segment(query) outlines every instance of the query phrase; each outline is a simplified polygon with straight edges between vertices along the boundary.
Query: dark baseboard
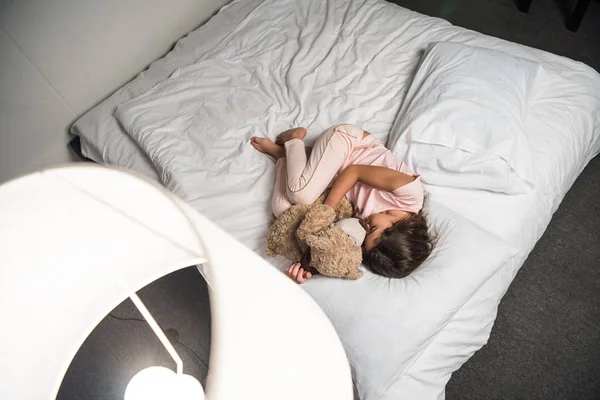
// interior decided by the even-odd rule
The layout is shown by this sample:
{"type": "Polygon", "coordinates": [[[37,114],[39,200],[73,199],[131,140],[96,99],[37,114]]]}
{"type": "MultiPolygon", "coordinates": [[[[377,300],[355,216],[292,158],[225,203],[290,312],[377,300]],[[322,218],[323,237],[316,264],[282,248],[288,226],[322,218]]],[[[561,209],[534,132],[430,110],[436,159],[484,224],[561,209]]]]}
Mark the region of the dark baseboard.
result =
{"type": "Polygon", "coordinates": [[[86,157],[82,154],[81,143],[80,137],[79,136],[75,136],[68,142],[68,147],[73,151],[80,161],[88,162],[92,162],[95,163],[95,161],[86,157]]]}

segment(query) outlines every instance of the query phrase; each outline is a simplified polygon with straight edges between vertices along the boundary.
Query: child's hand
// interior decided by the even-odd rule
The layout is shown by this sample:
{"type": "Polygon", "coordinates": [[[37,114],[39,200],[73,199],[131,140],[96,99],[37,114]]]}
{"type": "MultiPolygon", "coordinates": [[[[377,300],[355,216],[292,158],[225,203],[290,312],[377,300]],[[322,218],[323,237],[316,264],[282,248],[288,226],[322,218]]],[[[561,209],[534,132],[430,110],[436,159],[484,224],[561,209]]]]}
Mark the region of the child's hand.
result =
{"type": "Polygon", "coordinates": [[[312,275],[310,272],[306,271],[302,268],[300,263],[296,263],[288,267],[285,271],[286,275],[296,282],[300,284],[304,283],[306,281],[312,277],[312,275]]]}

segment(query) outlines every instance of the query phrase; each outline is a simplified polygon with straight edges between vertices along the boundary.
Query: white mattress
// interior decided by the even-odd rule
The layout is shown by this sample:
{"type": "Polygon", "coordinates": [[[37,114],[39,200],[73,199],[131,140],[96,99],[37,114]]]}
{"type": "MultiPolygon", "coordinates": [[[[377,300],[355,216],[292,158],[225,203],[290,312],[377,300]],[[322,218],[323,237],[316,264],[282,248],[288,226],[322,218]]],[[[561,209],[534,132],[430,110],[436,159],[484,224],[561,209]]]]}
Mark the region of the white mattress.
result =
{"type": "Polygon", "coordinates": [[[269,216],[268,205],[273,178],[272,165],[265,157],[259,158],[241,139],[257,134],[272,137],[278,132],[295,125],[308,127],[311,139],[328,126],[340,122],[353,122],[385,140],[422,53],[428,42],[446,40],[492,48],[539,62],[547,73],[543,81],[536,86],[527,121],[527,133],[532,148],[538,183],[534,192],[524,195],[507,195],[481,191],[435,187],[428,187],[432,199],[517,247],[520,254],[484,276],[477,289],[435,335],[427,337],[427,343],[402,366],[402,371],[385,389],[362,391],[363,398],[443,398],[443,388],[452,372],[485,343],[495,317],[497,305],[528,253],[544,230],[560,201],[579,173],[599,149],[600,76],[587,66],[564,58],[455,27],[442,20],[423,16],[382,1],[254,1],[233,2],[197,31],[181,41],[171,53],[75,123],[73,130],[81,136],[84,154],[100,162],[122,166],[161,181],[239,239],[260,253],[264,248],[263,236],[269,216]],[[162,115],[149,115],[147,106],[138,116],[156,124],[153,129],[133,117],[127,134],[112,114],[117,106],[137,97],[125,110],[148,104],[149,96],[163,95],[175,116],[184,104],[193,108],[194,99],[202,104],[203,113],[193,115],[207,127],[168,143],[155,132],[166,125],[160,123],[162,115]],[[277,63],[262,64],[268,51],[280,64],[296,63],[285,75],[276,70],[277,63]],[[240,216],[240,193],[253,196],[248,209],[240,216]],[[197,98],[181,92],[176,84],[178,79],[200,94],[197,98]],[[252,96],[257,86],[270,96],[267,101],[252,96]],[[234,81],[237,92],[224,90],[234,81]],[[208,148],[214,156],[198,157],[208,148]],[[237,102],[245,94],[249,94],[245,102],[237,102]],[[225,181],[222,171],[231,172],[225,181]],[[130,135],[141,144],[142,152],[130,135]]]}

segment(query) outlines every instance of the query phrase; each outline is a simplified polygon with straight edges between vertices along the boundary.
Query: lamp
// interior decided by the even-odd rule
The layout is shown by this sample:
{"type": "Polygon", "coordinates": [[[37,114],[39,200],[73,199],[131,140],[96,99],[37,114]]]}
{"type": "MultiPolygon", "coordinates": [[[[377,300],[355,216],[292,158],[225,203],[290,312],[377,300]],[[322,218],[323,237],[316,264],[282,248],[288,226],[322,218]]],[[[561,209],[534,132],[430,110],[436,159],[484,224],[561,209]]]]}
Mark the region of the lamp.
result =
{"type": "Polygon", "coordinates": [[[145,369],[137,373],[129,383],[125,392],[124,400],[159,400],[174,398],[172,399],[191,400],[204,400],[204,392],[199,382],[194,378],[188,375],[182,374],[177,374],[168,368],[157,366],[153,366],[145,369]]]}
{"type": "MultiPolygon", "coordinates": [[[[141,311],[145,308],[134,292],[164,275],[190,265],[201,264],[209,286],[212,328],[210,365],[205,396],[209,400],[246,398],[277,399],[352,399],[350,369],[342,346],[330,322],[318,306],[304,291],[262,259],[162,187],[121,171],[98,166],[76,165],[47,170],[8,182],[0,187],[0,315],[4,327],[0,333],[0,399],[54,399],[69,364],[86,337],[103,318],[125,298],[130,297],[141,311]],[[289,346],[290,337],[317,337],[310,347],[289,346]],[[309,371],[311,380],[298,386],[298,379],[309,371]]],[[[142,371],[131,380],[126,396],[139,396],[149,378],[161,376],[161,388],[170,387],[170,399],[186,398],[186,391],[201,400],[201,389],[183,374],[179,363],[177,373],[158,368],[142,371]]],[[[150,312],[144,316],[175,359],[176,354],[154,326],[150,312]]]]}

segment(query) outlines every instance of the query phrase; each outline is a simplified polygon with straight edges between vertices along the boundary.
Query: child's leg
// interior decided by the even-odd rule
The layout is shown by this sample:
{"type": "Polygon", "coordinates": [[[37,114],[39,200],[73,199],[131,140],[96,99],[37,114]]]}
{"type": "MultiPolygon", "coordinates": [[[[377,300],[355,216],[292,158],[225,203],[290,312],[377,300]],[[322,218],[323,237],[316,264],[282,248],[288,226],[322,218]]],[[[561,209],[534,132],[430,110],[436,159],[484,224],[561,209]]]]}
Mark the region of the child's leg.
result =
{"type": "Polygon", "coordinates": [[[279,158],[276,163],[276,178],[275,185],[272,198],[272,211],[276,218],[279,218],[280,215],[293,205],[289,200],[286,193],[286,163],[285,158],[279,158]]]}
{"type": "Polygon", "coordinates": [[[308,159],[306,153],[303,140],[293,139],[285,142],[287,174],[287,198],[294,204],[312,204],[328,186],[350,155],[354,146],[362,139],[364,131],[352,125],[344,124],[327,129],[317,140],[308,159]]]}

